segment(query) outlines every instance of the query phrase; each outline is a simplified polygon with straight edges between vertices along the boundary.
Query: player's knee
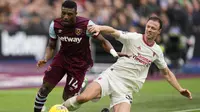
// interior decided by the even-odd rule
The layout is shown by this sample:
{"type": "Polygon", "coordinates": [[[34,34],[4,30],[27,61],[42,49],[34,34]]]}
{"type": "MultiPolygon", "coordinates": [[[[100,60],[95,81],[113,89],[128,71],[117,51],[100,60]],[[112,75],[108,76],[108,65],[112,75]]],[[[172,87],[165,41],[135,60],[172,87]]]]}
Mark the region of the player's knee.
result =
{"type": "Polygon", "coordinates": [[[84,103],[91,100],[92,98],[88,95],[84,94],[80,94],[82,95],[77,96],[77,99],[79,103],[84,103]]]}

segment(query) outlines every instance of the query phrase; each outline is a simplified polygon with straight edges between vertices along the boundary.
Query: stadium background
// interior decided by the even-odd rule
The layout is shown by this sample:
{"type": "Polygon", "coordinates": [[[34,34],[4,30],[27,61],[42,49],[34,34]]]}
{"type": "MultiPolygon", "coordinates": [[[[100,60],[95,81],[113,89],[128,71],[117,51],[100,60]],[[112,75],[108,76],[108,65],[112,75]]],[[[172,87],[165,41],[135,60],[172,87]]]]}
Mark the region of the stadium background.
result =
{"type": "MultiPolygon", "coordinates": [[[[200,75],[200,53],[198,48],[200,48],[200,0],[75,0],[78,4],[78,15],[89,18],[97,24],[109,25],[121,30],[128,31],[135,31],[143,33],[144,31],[144,26],[148,17],[152,15],[156,15],[160,16],[163,22],[163,28],[162,35],[156,40],[162,48],[169,66],[176,74],[178,78],[182,81],[182,79],[194,89],[195,94],[200,94],[200,88],[195,88],[198,83],[200,75]],[[196,81],[190,80],[195,79],[196,81]]],[[[48,28],[51,21],[53,19],[60,16],[60,8],[63,0],[0,0],[0,98],[2,102],[7,101],[8,105],[12,101],[9,94],[16,90],[18,94],[19,92],[26,93],[26,88],[34,87],[34,89],[30,90],[32,94],[29,99],[33,100],[37,90],[41,83],[43,74],[45,67],[42,68],[38,71],[35,67],[37,60],[44,58],[43,57],[49,36],[48,35],[48,28]]],[[[91,47],[95,64],[93,68],[88,72],[87,77],[91,80],[95,78],[99,73],[116,61],[112,56],[103,50],[97,41],[93,40],[92,41],[91,47]]],[[[150,82],[146,82],[151,85],[151,81],[157,85],[157,80],[161,78],[156,68],[152,65],[148,78],[150,82]]],[[[117,51],[120,51],[122,45],[108,36],[104,35],[113,45],[117,51]]],[[[2,103],[0,112],[14,112],[11,108],[6,106],[6,103],[2,103]]],[[[198,97],[195,103],[200,104],[200,98],[198,97]]],[[[58,89],[58,93],[62,93],[62,89],[58,89]]],[[[193,105],[192,109],[200,107],[193,105]]],[[[64,81],[63,79],[60,84],[62,86],[64,81]]],[[[24,112],[18,110],[16,112],[24,112]]],[[[62,97],[58,96],[59,100],[62,97]]],[[[158,87],[162,88],[162,86],[158,86],[158,87]]],[[[145,87],[143,91],[146,91],[145,87]]],[[[18,95],[14,96],[18,98],[18,95]]],[[[53,105],[53,102],[49,104],[53,105]]],[[[18,109],[23,107],[19,107],[18,109]]]]}

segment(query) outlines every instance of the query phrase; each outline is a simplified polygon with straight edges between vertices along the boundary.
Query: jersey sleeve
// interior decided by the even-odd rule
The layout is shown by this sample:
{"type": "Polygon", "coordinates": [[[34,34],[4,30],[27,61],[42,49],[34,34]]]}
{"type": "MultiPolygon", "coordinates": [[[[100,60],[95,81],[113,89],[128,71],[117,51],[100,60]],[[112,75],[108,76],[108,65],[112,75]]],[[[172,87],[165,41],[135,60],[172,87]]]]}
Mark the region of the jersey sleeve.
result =
{"type": "Polygon", "coordinates": [[[137,34],[136,32],[130,32],[117,30],[121,33],[120,34],[119,38],[117,38],[115,39],[119,41],[123,44],[128,43],[130,39],[133,39],[137,37],[136,33],[137,34]]]}
{"type": "Polygon", "coordinates": [[[54,21],[52,21],[49,27],[49,35],[51,39],[57,39],[54,29],[54,21]]]}
{"type": "MultiPolygon", "coordinates": [[[[90,19],[87,26],[91,25],[95,25],[96,24],[92,21],[90,19]]],[[[89,30],[86,30],[86,34],[88,37],[92,37],[92,34],[87,31],[89,30]]]]}
{"type": "Polygon", "coordinates": [[[164,59],[164,56],[160,48],[160,53],[158,57],[154,62],[159,69],[163,69],[167,67],[167,65],[164,59]]]}

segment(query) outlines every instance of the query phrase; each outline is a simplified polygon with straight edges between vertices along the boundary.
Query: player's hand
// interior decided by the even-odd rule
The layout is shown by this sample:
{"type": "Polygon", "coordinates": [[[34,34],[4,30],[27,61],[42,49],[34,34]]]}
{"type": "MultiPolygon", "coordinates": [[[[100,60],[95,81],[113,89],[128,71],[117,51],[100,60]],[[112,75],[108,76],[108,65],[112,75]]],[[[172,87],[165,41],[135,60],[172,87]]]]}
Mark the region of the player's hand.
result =
{"type": "Polygon", "coordinates": [[[93,36],[98,36],[100,32],[100,30],[98,26],[99,25],[88,25],[87,29],[89,33],[93,34],[93,36]]]}
{"type": "Polygon", "coordinates": [[[118,57],[125,57],[130,58],[132,56],[124,53],[118,52],[116,53],[118,53],[118,57]]]}
{"type": "Polygon", "coordinates": [[[37,63],[37,68],[39,68],[45,65],[47,62],[46,60],[39,60],[37,63]]]}
{"type": "Polygon", "coordinates": [[[180,92],[180,94],[190,99],[191,101],[192,97],[191,92],[190,91],[186,89],[182,89],[180,92]]]}

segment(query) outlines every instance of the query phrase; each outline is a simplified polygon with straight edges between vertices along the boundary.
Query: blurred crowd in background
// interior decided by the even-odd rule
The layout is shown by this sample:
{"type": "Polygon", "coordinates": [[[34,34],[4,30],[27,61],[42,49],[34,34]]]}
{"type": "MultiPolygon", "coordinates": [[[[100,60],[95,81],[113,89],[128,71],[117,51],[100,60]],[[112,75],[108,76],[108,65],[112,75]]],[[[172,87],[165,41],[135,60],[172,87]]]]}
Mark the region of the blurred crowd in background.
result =
{"type": "MultiPolygon", "coordinates": [[[[194,33],[200,33],[200,0],[75,0],[78,5],[78,15],[89,18],[97,24],[109,25],[121,30],[130,31],[134,31],[142,33],[144,32],[145,24],[149,16],[156,15],[162,19],[163,23],[163,28],[161,38],[158,36],[157,41],[161,46],[161,47],[168,58],[168,63],[175,63],[176,66],[179,66],[186,62],[187,60],[192,58],[194,49],[195,37],[194,33]]],[[[51,21],[55,18],[60,17],[61,11],[61,5],[64,0],[0,0],[0,30],[7,30],[11,34],[15,33],[16,31],[21,30],[25,31],[30,34],[44,34],[48,33],[48,28],[51,21]]]]}
{"type": "MultiPolygon", "coordinates": [[[[169,32],[170,26],[174,25],[178,25],[180,28],[180,32],[189,35],[195,30],[199,30],[191,27],[200,24],[200,0],[75,0],[78,4],[78,15],[90,18],[92,20],[97,24],[106,24],[122,30],[136,31],[143,32],[144,26],[148,17],[152,15],[157,15],[161,17],[164,23],[163,32],[169,32]]],[[[49,22],[56,17],[60,17],[62,0],[0,0],[0,18],[1,28],[10,30],[11,32],[19,28],[25,30],[28,28],[45,29],[43,30],[48,31],[49,22]]]]}

